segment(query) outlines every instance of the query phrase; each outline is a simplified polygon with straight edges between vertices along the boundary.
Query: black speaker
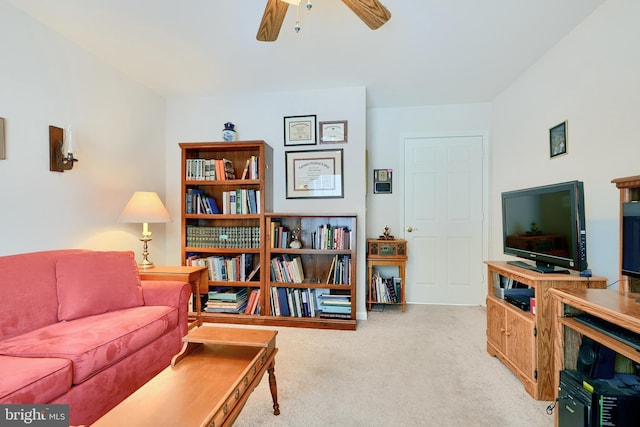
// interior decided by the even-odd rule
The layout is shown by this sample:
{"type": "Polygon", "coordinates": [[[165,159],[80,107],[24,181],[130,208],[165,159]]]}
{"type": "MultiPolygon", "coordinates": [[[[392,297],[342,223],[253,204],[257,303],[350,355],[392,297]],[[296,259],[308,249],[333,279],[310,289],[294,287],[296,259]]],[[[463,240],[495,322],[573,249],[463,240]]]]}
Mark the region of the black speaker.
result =
{"type": "Polygon", "coordinates": [[[577,364],[577,370],[594,379],[608,379],[613,378],[614,374],[615,356],[615,352],[607,347],[600,344],[584,335],[579,350],[577,364]]]}
{"type": "Polygon", "coordinates": [[[599,344],[593,340],[585,336],[584,336],[579,350],[577,364],[577,370],[582,373],[590,377],[591,377],[592,373],[598,357],[598,350],[599,344]]]}

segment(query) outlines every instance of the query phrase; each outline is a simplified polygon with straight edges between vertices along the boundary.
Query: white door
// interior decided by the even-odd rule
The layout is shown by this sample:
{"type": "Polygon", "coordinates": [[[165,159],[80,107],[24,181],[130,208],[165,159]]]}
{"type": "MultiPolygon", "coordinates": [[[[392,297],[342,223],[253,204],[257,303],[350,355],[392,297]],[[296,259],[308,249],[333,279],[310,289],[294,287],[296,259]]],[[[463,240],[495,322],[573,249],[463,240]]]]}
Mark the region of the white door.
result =
{"type": "Polygon", "coordinates": [[[463,136],[404,138],[404,234],[408,247],[406,300],[412,303],[482,305],[485,295],[483,281],[483,188],[483,135],[463,136]]]}

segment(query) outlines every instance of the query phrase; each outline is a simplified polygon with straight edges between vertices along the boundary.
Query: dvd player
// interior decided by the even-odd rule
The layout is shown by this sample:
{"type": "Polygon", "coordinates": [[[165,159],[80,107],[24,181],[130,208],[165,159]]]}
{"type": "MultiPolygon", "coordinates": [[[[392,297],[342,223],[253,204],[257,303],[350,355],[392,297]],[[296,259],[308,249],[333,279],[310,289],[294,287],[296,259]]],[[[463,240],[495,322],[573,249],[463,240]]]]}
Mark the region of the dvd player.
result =
{"type": "Polygon", "coordinates": [[[530,298],[534,295],[511,294],[513,295],[505,295],[504,300],[517,307],[524,311],[530,311],[530,298]]]}

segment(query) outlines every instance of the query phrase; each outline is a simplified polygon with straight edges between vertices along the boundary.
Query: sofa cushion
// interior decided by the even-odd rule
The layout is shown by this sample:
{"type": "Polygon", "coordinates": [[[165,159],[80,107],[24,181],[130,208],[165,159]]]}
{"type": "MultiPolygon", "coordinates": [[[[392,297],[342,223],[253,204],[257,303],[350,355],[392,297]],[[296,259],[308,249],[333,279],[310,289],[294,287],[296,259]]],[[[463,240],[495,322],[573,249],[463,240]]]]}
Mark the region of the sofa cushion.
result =
{"type": "Polygon", "coordinates": [[[40,357],[63,358],[71,360],[73,364],[73,384],[78,384],[152,342],[178,326],[178,309],[166,306],[144,306],[120,310],[58,323],[0,342],[0,355],[28,357],[40,357]]]}
{"type": "Polygon", "coordinates": [[[97,251],[59,256],[56,262],[56,270],[58,305],[58,320],[71,320],[86,316],[105,313],[111,311],[140,306],[144,304],[138,271],[133,252],[122,252],[112,251],[102,252],[97,251]]]}
{"type": "Polygon", "coordinates": [[[55,250],[5,256],[0,257],[0,300],[2,304],[2,311],[0,317],[0,340],[8,338],[58,322],[57,314],[58,304],[55,271],[56,260],[62,255],[82,252],[82,250],[55,250]]]}
{"type": "Polygon", "coordinates": [[[0,356],[0,396],[0,402],[4,404],[32,404],[46,403],[68,391],[71,387],[72,379],[71,360],[55,358],[32,358],[0,356]]]}

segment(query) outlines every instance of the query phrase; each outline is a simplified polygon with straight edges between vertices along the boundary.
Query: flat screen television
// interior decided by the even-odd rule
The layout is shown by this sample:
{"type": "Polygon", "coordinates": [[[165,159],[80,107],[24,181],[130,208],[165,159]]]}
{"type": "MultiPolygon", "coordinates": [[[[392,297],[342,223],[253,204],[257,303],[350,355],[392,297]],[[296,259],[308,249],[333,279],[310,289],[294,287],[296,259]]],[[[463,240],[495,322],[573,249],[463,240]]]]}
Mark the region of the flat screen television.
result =
{"type": "Polygon", "coordinates": [[[567,182],[506,192],[502,194],[503,247],[505,254],[522,258],[534,262],[516,261],[508,261],[511,264],[543,273],[568,273],[568,269],[579,271],[587,269],[585,217],[583,182],[578,181],[567,182]]]}
{"type": "Polygon", "coordinates": [[[640,277],[640,202],[628,202],[623,204],[622,221],[622,273],[629,276],[640,277]]]}

